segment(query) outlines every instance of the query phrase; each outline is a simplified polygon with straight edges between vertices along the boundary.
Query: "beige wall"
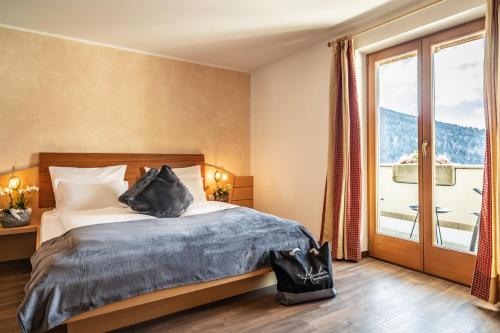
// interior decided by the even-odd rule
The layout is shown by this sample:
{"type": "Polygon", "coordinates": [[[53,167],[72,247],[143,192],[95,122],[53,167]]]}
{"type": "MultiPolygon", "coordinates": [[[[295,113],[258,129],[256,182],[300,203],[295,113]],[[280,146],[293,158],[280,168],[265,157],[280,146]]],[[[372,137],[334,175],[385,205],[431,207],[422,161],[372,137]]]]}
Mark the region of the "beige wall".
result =
{"type": "MultiPolygon", "coordinates": [[[[251,140],[252,172],[254,176],[255,208],[303,222],[318,238],[320,233],[324,186],[325,185],[328,130],[328,87],[330,63],[330,51],[325,41],[300,52],[252,72],[252,125],[251,140]]],[[[463,22],[482,16],[484,0],[448,0],[427,10],[411,15],[393,23],[369,31],[356,38],[358,70],[358,80],[361,110],[363,153],[363,171],[366,179],[366,118],[364,57],[366,53],[421,36],[463,22]]],[[[364,211],[362,234],[362,250],[368,250],[367,236],[366,195],[363,199],[364,211]]]]}
{"type": "Polygon", "coordinates": [[[252,73],[252,172],[254,176],[254,204],[257,209],[299,221],[309,228],[315,236],[319,238],[323,199],[323,193],[326,177],[328,126],[328,106],[329,62],[328,49],[322,44],[272,64],[252,73]]]}
{"type": "Polygon", "coordinates": [[[87,44],[30,33],[0,28],[0,171],[5,171],[12,165],[24,166],[37,164],[37,153],[41,151],[74,152],[203,153],[207,162],[224,165],[227,169],[241,175],[249,173],[250,164],[250,74],[243,73],[87,44]]]}

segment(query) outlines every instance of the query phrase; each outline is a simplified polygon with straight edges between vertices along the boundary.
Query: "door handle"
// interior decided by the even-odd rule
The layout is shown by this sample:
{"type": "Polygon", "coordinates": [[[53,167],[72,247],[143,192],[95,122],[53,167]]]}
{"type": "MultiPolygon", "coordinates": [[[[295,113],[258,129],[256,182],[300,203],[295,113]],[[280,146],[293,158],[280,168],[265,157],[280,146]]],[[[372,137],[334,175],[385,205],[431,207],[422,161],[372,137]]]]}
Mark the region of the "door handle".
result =
{"type": "Polygon", "coordinates": [[[427,151],[428,145],[429,147],[428,141],[423,141],[421,148],[422,155],[423,157],[427,157],[427,151]]]}

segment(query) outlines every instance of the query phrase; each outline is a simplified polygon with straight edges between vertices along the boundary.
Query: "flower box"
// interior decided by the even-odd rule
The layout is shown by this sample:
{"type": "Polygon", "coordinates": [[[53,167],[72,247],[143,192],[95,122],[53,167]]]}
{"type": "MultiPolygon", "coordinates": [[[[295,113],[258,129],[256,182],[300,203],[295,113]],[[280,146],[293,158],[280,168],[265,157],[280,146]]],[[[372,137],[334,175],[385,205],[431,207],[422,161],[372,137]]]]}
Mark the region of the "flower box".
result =
{"type": "MultiPolygon", "coordinates": [[[[399,183],[414,184],[418,184],[418,164],[412,163],[407,164],[396,164],[392,166],[392,171],[393,181],[399,183]]],[[[456,172],[455,167],[451,164],[436,164],[434,172],[435,172],[435,184],[439,186],[454,186],[456,183],[456,172]]]]}

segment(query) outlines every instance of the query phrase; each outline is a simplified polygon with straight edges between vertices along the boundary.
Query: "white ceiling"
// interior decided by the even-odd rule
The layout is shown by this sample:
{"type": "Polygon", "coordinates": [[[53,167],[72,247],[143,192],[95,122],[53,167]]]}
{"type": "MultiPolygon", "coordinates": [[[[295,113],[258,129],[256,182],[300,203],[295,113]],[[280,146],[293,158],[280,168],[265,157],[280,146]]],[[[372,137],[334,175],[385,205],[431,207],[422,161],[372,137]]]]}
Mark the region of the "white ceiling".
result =
{"type": "Polygon", "coordinates": [[[331,36],[340,23],[355,23],[354,17],[364,18],[377,17],[421,0],[232,0],[44,0],[0,0],[0,24],[110,45],[160,55],[223,67],[249,71],[298,51],[313,43],[331,36]]]}

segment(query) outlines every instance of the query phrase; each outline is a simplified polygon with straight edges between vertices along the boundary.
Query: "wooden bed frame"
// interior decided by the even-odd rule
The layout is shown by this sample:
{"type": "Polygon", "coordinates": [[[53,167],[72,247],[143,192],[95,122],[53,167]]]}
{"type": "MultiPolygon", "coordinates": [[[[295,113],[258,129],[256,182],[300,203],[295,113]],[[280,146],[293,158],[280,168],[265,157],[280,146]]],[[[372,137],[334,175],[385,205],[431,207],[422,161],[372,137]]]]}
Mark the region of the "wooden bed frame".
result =
{"type": "MultiPolygon", "coordinates": [[[[275,275],[270,268],[264,268],[250,273],[206,282],[181,286],[144,294],[110,304],[85,312],[66,320],[64,324],[50,332],[87,333],[101,333],[135,324],[194,307],[265,287],[276,283],[275,275]]],[[[54,196],[48,166],[77,167],[100,167],[124,164],[128,165],[125,178],[131,185],[142,175],[144,166],[153,167],[159,167],[165,163],[173,167],[184,167],[200,165],[204,175],[204,154],[135,154],[119,153],[115,154],[101,153],[39,153],[39,208],[50,208],[55,206],[54,196]]]]}

